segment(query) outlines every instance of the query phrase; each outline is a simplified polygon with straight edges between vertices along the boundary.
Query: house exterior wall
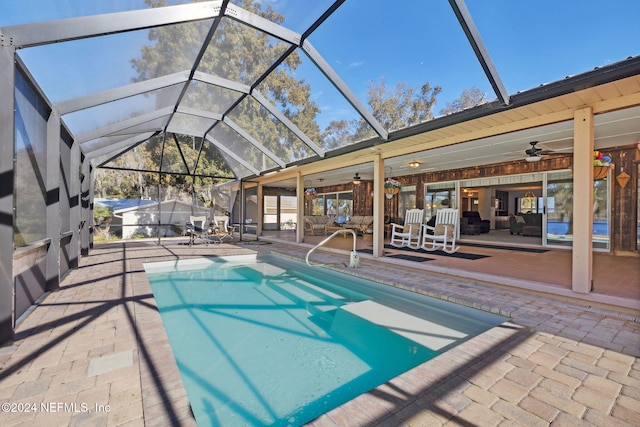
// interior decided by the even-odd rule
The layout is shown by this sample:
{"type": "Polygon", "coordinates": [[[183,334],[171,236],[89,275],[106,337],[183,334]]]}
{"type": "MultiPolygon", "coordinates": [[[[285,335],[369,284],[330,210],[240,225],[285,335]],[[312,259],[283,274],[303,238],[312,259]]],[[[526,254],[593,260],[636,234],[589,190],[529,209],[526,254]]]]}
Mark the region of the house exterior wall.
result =
{"type": "Polygon", "coordinates": [[[158,237],[158,224],[160,224],[160,237],[171,237],[180,236],[184,229],[185,224],[189,222],[190,216],[208,216],[210,211],[197,207],[192,211],[192,206],[174,202],[162,205],[159,213],[157,205],[128,211],[122,213],[122,239],[128,239],[132,238],[137,234],[146,237],[158,237]]]}
{"type": "MultiPolygon", "coordinates": [[[[610,148],[606,150],[612,159],[615,168],[612,174],[613,184],[611,198],[611,252],[616,253],[637,252],[636,247],[637,233],[636,229],[637,184],[637,165],[640,155],[639,150],[634,146],[610,148]],[[622,188],[615,181],[615,177],[623,171],[627,172],[631,177],[626,187],[622,188]]],[[[481,178],[558,170],[565,170],[571,167],[573,160],[571,156],[562,157],[551,156],[537,162],[516,161],[502,164],[496,164],[403,176],[398,178],[403,184],[416,186],[416,208],[424,209],[424,185],[428,183],[444,182],[476,178],[481,178]]],[[[347,184],[335,186],[316,187],[317,191],[322,193],[353,190],[354,215],[370,215],[372,211],[373,201],[371,194],[373,182],[364,180],[360,185],[347,184]]],[[[395,219],[398,215],[398,198],[385,199],[385,213],[395,219]]]]}

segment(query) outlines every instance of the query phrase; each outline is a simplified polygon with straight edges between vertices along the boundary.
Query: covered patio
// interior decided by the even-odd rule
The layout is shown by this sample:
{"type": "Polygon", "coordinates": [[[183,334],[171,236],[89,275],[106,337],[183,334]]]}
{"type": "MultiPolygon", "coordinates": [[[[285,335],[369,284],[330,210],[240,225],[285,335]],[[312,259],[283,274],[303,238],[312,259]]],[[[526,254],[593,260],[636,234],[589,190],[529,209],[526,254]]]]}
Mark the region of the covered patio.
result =
{"type": "MultiPolygon", "coordinates": [[[[460,249],[453,255],[440,252],[430,252],[405,248],[394,248],[386,238],[384,246],[385,257],[377,259],[382,262],[400,265],[432,272],[485,281],[506,286],[534,291],[554,297],[563,298],[568,297],[583,301],[584,304],[605,304],[623,310],[637,311],[640,307],[640,276],[637,272],[639,264],[626,257],[615,257],[602,253],[594,253],[593,276],[593,287],[590,293],[582,295],[571,292],[571,251],[560,248],[542,248],[531,240],[529,244],[508,245],[501,241],[496,242],[468,238],[458,242],[460,249]]],[[[346,239],[339,234],[322,246],[335,253],[341,253],[346,263],[348,253],[353,247],[353,240],[348,234],[346,239]]],[[[268,242],[295,243],[295,237],[293,232],[266,232],[259,238],[268,242]]],[[[359,235],[355,245],[360,256],[372,256],[373,242],[359,235]]],[[[306,236],[302,248],[311,248],[324,240],[327,236],[306,236]]]]}

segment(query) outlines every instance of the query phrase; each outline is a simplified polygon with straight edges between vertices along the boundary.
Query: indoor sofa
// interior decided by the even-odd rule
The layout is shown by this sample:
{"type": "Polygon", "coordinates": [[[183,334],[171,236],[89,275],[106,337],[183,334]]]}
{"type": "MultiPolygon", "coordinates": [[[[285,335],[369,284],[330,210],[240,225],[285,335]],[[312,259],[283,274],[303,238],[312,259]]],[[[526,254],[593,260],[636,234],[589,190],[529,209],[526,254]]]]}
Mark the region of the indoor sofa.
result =
{"type": "Polygon", "coordinates": [[[478,225],[480,233],[488,233],[490,230],[490,221],[481,219],[479,212],[473,211],[462,211],[462,218],[467,218],[467,224],[472,225],[478,225]]]}
{"type": "Polygon", "coordinates": [[[533,236],[540,237],[542,234],[542,214],[536,213],[521,213],[514,216],[510,216],[509,221],[509,226],[510,234],[521,234],[524,236],[533,236]]]}

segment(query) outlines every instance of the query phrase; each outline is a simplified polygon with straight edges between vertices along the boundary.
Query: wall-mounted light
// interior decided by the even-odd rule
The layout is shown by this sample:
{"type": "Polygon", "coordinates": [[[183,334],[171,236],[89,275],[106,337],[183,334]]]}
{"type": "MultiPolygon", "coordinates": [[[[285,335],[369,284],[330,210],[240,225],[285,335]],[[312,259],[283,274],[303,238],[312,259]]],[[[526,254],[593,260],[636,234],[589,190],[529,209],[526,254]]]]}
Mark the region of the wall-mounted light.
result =
{"type": "Polygon", "coordinates": [[[417,161],[413,161],[409,163],[409,166],[414,169],[418,168],[419,167],[421,163],[417,161]]]}

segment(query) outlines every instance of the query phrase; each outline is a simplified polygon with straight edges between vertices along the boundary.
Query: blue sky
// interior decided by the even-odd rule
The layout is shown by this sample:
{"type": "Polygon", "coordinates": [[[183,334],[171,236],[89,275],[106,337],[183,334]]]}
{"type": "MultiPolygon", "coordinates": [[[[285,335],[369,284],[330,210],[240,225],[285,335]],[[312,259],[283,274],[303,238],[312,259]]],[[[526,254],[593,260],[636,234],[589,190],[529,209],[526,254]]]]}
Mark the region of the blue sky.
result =
{"type": "MultiPolygon", "coordinates": [[[[443,87],[434,113],[459,96],[462,90],[473,86],[485,91],[490,101],[495,96],[446,0],[419,0],[390,2],[386,0],[347,0],[309,40],[363,103],[370,83],[385,79],[389,87],[401,81],[415,88],[427,82],[443,87]]],[[[505,0],[465,0],[469,9],[508,92],[513,93],[532,88],[640,54],[640,2],[636,0],[617,0],[606,2],[599,0],[545,0],[527,1],[505,0]]],[[[130,82],[133,73],[126,59],[136,55],[144,35],[115,36],[116,43],[103,43],[95,39],[88,42],[78,42],[71,53],[65,52],[65,45],[38,48],[24,56],[39,82],[55,101],[80,96],[93,88],[103,89],[130,82]],[[64,66],[54,69],[51,62],[64,58],[64,66]]],[[[52,19],[136,9],[144,4],[142,0],[0,0],[0,26],[52,19]]],[[[344,117],[349,107],[305,58],[305,64],[297,73],[312,84],[314,97],[324,112],[321,122],[344,117]]],[[[327,0],[264,0],[287,17],[285,25],[301,33],[331,2],[327,0]]]]}

